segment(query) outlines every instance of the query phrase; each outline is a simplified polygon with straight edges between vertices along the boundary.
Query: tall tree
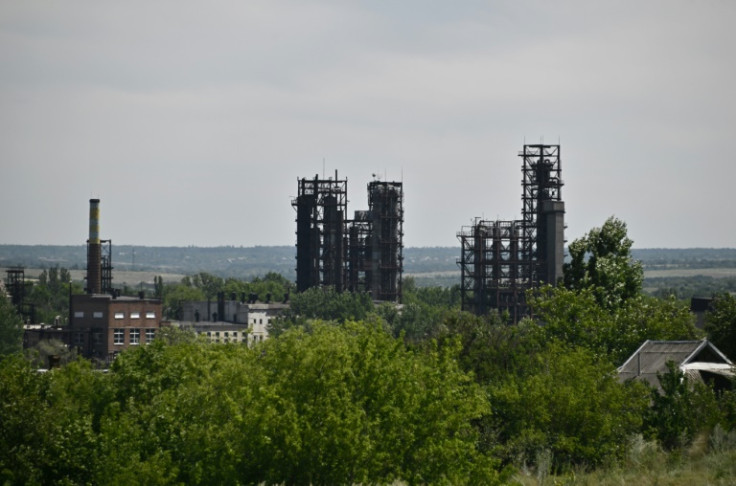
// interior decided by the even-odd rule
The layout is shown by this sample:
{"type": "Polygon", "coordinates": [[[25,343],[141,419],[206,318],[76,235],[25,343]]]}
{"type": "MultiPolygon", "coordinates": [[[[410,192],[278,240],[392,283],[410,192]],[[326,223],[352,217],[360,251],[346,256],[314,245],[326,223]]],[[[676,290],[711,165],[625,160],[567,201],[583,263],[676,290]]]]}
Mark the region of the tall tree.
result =
{"type": "Polygon", "coordinates": [[[626,223],[614,217],[610,217],[601,228],[594,228],[585,236],[574,241],[569,246],[570,262],[564,265],[564,282],[566,287],[573,290],[591,289],[600,305],[609,309],[618,307],[627,300],[640,294],[643,280],[643,270],[640,262],[634,261],[631,255],[632,240],[627,236],[626,223]]]}
{"type": "Polygon", "coordinates": [[[23,323],[15,308],[4,294],[0,292],[0,355],[10,354],[21,351],[22,347],[23,323]]]}
{"type": "Polygon", "coordinates": [[[736,297],[728,293],[722,293],[714,297],[711,310],[706,313],[706,320],[705,329],[708,334],[710,340],[728,357],[732,360],[736,360],[736,297]]]}

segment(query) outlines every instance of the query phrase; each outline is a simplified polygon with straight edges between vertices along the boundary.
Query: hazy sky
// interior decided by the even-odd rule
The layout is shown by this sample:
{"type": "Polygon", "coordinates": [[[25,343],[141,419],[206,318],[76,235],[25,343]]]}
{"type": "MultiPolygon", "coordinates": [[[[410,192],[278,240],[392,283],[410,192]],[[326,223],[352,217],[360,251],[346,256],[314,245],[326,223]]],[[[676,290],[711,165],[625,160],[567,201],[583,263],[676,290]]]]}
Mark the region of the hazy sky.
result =
{"type": "Polygon", "coordinates": [[[297,178],[336,171],[348,179],[349,211],[367,208],[366,186],[372,175],[405,182],[405,246],[457,246],[456,233],[476,216],[507,220],[521,218],[520,149],[526,143],[561,143],[568,241],[572,241],[613,214],[627,222],[636,247],[736,247],[736,158],[731,145],[736,139],[736,2],[732,0],[510,1],[285,1],[281,0],[183,1],[4,1],[0,10],[0,244],[83,244],[87,237],[88,199],[101,198],[101,236],[118,244],[188,246],[295,244],[295,213],[290,203],[297,191],[297,178]]]}

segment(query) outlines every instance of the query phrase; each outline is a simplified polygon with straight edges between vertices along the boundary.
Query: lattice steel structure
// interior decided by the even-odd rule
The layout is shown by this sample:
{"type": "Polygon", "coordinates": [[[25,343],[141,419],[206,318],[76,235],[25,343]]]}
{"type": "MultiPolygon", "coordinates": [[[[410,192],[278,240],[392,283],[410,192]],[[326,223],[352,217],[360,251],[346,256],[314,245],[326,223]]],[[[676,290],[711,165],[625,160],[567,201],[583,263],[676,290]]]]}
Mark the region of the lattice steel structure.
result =
{"type": "Polygon", "coordinates": [[[316,174],[313,180],[303,178],[298,180],[298,196],[291,202],[297,213],[297,256],[297,290],[301,292],[313,286],[332,286],[338,291],[344,290],[346,277],[345,262],[345,246],[347,203],[347,179],[340,180],[336,170],[334,179],[320,179],[316,174]]]}
{"type": "Polygon", "coordinates": [[[553,229],[549,228],[547,214],[551,212],[564,211],[564,206],[554,203],[562,203],[561,192],[563,184],[561,173],[560,145],[525,145],[519,156],[523,159],[522,168],[522,229],[523,233],[522,244],[522,257],[525,263],[522,267],[523,277],[528,280],[530,287],[538,286],[542,282],[555,283],[557,278],[548,271],[547,261],[554,256],[548,254],[548,240],[553,237],[553,229]]]}
{"type": "Polygon", "coordinates": [[[25,302],[26,286],[24,267],[19,266],[6,269],[6,275],[5,288],[11,299],[11,302],[22,319],[26,323],[35,323],[35,305],[25,302]]]}
{"type": "Polygon", "coordinates": [[[461,258],[459,262],[461,269],[461,289],[463,309],[481,315],[488,313],[491,309],[496,309],[500,312],[508,312],[511,319],[517,321],[525,311],[524,291],[529,286],[520,271],[524,264],[521,249],[521,239],[523,234],[522,221],[493,221],[477,220],[472,226],[464,227],[458,236],[461,242],[461,258]]]}
{"type": "Polygon", "coordinates": [[[472,226],[464,227],[458,235],[461,245],[461,255],[458,263],[461,269],[461,293],[463,309],[479,315],[486,314],[492,309],[508,313],[511,320],[516,322],[527,313],[525,294],[528,289],[534,288],[545,282],[554,284],[562,275],[562,266],[564,255],[564,204],[561,199],[562,182],[559,145],[526,145],[519,155],[523,158],[522,169],[522,219],[514,221],[487,221],[477,219],[472,226]]]}
{"type": "Polygon", "coordinates": [[[377,300],[390,301],[400,301],[403,266],[403,182],[372,181],[368,184],[369,212],[371,220],[370,246],[370,269],[366,277],[372,297],[377,300]]]}
{"type": "Polygon", "coordinates": [[[113,268],[112,263],[112,244],[111,240],[100,240],[101,246],[101,261],[100,265],[101,271],[101,293],[112,295],[114,291],[112,284],[112,272],[113,268]]]}
{"type": "Polygon", "coordinates": [[[348,251],[348,290],[352,292],[366,292],[369,290],[370,274],[371,237],[372,229],[372,225],[369,211],[360,210],[362,211],[355,211],[354,220],[349,224],[348,251]]]}
{"type": "Polygon", "coordinates": [[[5,287],[11,299],[11,303],[18,308],[22,305],[25,295],[25,282],[24,267],[12,267],[7,269],[6,270],[6,278],[5,287]]]}

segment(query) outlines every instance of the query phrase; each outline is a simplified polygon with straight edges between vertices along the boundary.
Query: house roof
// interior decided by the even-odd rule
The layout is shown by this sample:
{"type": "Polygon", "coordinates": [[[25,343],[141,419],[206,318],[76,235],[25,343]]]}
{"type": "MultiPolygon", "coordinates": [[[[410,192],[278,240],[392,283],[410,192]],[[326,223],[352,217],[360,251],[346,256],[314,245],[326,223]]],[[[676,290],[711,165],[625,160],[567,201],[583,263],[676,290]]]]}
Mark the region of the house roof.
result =
{"type": "Polygon", "coordinates": [[[663,374],[667,372],[667,361],[673,361],[682,371],[694,376],[699,370],[726,376],[733,376],[733,363],[708,340],[688,341],[657,341],[647,340],[637,350],[618,370],[620,380],[639,379],[647,381],[652,386],[659,387],[658,374],[663,374]]]}

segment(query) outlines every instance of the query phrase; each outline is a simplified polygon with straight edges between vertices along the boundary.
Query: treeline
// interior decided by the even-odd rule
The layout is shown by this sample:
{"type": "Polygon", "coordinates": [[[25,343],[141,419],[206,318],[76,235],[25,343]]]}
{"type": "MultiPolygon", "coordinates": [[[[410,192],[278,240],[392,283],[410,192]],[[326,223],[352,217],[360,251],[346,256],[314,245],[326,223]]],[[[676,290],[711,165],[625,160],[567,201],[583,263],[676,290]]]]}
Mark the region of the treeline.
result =
{"type": "MultiPolygon", "coordinates": [[[[643,268],[632,257],[624,223],[611,219],[572,244],[563,286],[542,288],[528,296],[534,317],[511,327],[500,315],[477,317],[460,311],[458,288],[418,288],[406,281],[404,306],[376,305],[365,295],[314,289],[290,296],[291,310],[273,325],[270,339],[251,348],[240,344],[210,345],[187,333],[163,333],[155,343],[120,354],[107,374],[95,371],[84,360],[40,374],[16,353],[0,362],[0,481],[12,483],[281,484],[492,484],[508,481],[516,471],[533,471],[542,479],[546,474],[602,470],[629,462],[634,450],[656,450],[675,463],[695,441],[703,439],[709,454],[719,454],[718,477],[736,476],[736,393],[690,382],[674,367],[661,377],[662,392],[640,382],[619,382],[615,369],[646,339],[700,339],[706,334],[695,328],[686,304],[674,298],[658,299],[642,293],[643,268]]],[[[736,298],[722,293],[707,318],[707,335],[729,356],[736,354],[736,298]]],[[[226,281],[201,276],[179,284],[206,293],[224,287],[226,281]]]]}

